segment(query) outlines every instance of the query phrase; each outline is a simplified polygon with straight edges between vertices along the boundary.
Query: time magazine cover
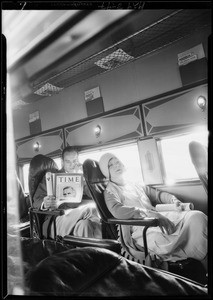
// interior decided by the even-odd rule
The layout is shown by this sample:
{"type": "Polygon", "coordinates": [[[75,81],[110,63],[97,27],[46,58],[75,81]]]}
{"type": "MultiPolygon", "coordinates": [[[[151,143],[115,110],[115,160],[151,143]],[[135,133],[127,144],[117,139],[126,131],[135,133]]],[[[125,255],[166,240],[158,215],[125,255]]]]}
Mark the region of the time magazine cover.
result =
{"type": "MultiPolygon", "coordinates": [[[[60,202],[57,204],[61,205],[63,203],[80,203],[82,199],[83,193],[83,174],[75,173],[52,173],[47,175],[49,175],[50,176],[46,176],[46,180],[48,180],[47,184],[48,186],[49,184],[51,193],[49,194],[55,195],[56,199],[60,202]],[[52,187],[52,192],[51,189],[51,185],[52,187]]],[[[47,185],[47,189],[48,191],[48,187],[47,185]]]]}

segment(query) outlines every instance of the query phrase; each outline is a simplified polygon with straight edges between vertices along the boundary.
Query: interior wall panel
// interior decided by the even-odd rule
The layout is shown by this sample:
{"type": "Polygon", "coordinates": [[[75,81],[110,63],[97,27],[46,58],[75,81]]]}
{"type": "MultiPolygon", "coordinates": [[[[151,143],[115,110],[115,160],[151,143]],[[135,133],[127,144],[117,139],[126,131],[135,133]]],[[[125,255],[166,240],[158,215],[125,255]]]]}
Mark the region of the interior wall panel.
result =
{"type": "Polygon", "coordinates": [[[46,155],[49,156],[53,156],[60,155],[64,147],[63,131],[64,130],[60,129],[55,131],[50,132],[30,138],[21,140],[16,142],[16,151],[18,162],[19,163],[30,161],[35,155],[40,154],[46,155]],[[37,141],[41,147],[40,147],[39,151],[35,151],[33,146],[37,141]]]}
{"type": "Polygon", "coordinates": [[[142,104],[143,113],[145,121],[145,127],[147,135],[156,135],[160,133],[175,130],[184,128],[192,126],[205,125],[207,126],[207,108],[204,112],[198,107],[197,102],[197,98],[202,95],[208,99],[207,90],[207,85],[203,85],[189,90],[184,91],[174,95],[152,101],[142,104]]]}
{"type": "Polygon", "coordinates": [[[139,106],[138,106],[127,109],[88,121],[66,127],[65,128],[65,141],[66,145],[74,145],[82,147],[86,147],[106,144],[111,142],[115,142],[137,138],[142,137],[143,135],[143,131],[139,106]],[[99,137],[96,137],[94,130],[98,124],[101,128],[101,133],[99,137]]]}
{"type": "Polygon", "coordinates": [[[202,35],[196,35],[185,38],[155,53],[152,53],[133,62],[130,62],[123,66],[81,82],[70,87],[53,96],[44,98],[44,99],[22,107],[20,111],[14,111],[13,115],[14,129],[14,134],[16,140],[30,135],[29,128],[28,117],[30,113],[39,110],[43,132],[48,130],[87,118],[86,104],[84,98],[84,91],[95,87],[99,85],[103,99],[105,112],[127,105],[164,93],[168,92],[181,87],[182,85],[177,62],[177,54],[201,43],[202,43],[206,54],[207,50],[207,33],[204,31],[202,35]]]}

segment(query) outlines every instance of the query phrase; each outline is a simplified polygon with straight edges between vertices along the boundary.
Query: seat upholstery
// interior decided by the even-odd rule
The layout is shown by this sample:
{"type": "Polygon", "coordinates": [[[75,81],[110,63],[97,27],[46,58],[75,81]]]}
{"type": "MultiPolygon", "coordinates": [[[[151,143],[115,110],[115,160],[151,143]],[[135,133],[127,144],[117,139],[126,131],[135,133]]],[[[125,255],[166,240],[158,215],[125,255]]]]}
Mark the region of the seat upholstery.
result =
{"type": "Polygon", "coordinates": [[[116,239],[118,238],[118,236],[115,224],[109,224],[107,220],[113,217],[109,210],[107,209],[103,195],[103,191],[107,185],[108,181],[104,176],[100,170],[98,163],[94,160],[91,160],[87,159],[84,163],[83,165],[84,175],[91,194],[92,194],[93,198],[95,201],[99,212],[101,217],[103,229],[102,231],[103,235],[103,238],[116,239]]]}
{"type": "Polygon", "coordinates": [[[19,214],[20,218],[20,223],[16,224],[14,228],[10,228],[11,234],[15,234],[19,233],[22,236],[29,237],[29,235],[33,236],[34,235],[42,239],[42,222],[44,218],[44,214],[47,214],[47,212],[40,212],[36,209],[33,209],[33,198],[37,188],[40,182],[47,171],[55,172],[59,169],[52,159],[41,154],[39,154],[32,158],[30,163],[28,179],[29,189],[29,196],[25,195],[22,185],[18,177],[16,176],[17,181],[18,195],[19,214]]]}
{"type": "Polygon", "coordinates": [[[53,159],[50,158],[41,154],[37,154],[39,155],[34,156],[31,161],[30,163],[29,172],[28,182],[29,184],[29,192],[31,203],[31,207],[33,204],[33,198],[37,188],[42,179],[46,172],[50,171],[51,172],[57,172],[58,170],[58,168],[56,164],[53,159]]]}
{"type": "MultiPolygon", "coordinates": [[[[109,250],[90,247],[85,248],[66,250],[60,253],[56,253],[45,258],[27,272],[25,280],[29,295],[52,296],[90,297],[123,297],[146,296],[200,296],[205,297],[207,294],[207,290],[205,287],[180,276],[176,276],[168,272],[161,271],[132,262],[109,250]]],[[[28,246],[28,251],[31,249],[28,246]]]]}
{"type": "Polygon", "coordinates": [[[195,168],[203,186],[207,194],[208,194],[208,169],[207,171],[208,166],[207,159],[208,161],[207,154],[207,150],[205,146],[204,146],[200,143],[196,141],[192,141],[189,145],[189,151],[191,158],[193,164],[195,168]]]}
{"type": "Polygon", "coordinates": [[[29,188],[29,195],[31,203],[31,208],[29,209],[30,219],[31,233],[31,237],[36,236],[34,237],[38,237],[42,239],[43,237],[42,225],[44,220],[45,215],[50,215],[52,216],[52,220],[54,223],[55,237],[56,239],[56,227],[55,220],[57,216],[63,214],[63,210],[49,211],[43,211],[33,208],[33,198],[38,187],[38,186],[42,179],[48,171],[53,172],[53,173],[58,171],[58,168],[56,164],[53,159],[50,158],[41,154],[37,154],[39,155],[34,156],[31,161],[30,163],[28,180],[29,188]]]}

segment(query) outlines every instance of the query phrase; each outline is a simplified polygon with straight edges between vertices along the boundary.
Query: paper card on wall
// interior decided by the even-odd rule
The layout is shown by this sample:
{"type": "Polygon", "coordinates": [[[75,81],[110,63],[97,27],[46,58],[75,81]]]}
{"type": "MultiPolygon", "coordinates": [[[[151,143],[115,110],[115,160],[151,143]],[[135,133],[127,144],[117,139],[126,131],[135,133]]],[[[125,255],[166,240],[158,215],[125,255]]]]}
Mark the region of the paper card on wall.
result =
{"type": "Polygon", "coordinates": [[[201,58],[205,57],[204,49],[202,44],[200,44],[183,52],[178,54],[178,65],[180,66],[185,65],[191,62],[201,58]]]}
{"type": "Polygon", "coordinates": [[[96,99],[101,97],[100,90],[100,88],[99,87],[95,87],[95,88],[85,91],[85,100],[86,102],[89,101],[96,99]]]}
{"type": "Polygon", "coordinates": [[[39,111],[36,111],[30,114],[29,115],[29,123],[30,135],[37,134],[41,132],[42,131],[41,124],[40,116],[39,115],[39,111]]]}
{"type": "Polygon", "coordinates": [[[29,123],[33,122],[39,119],[40,118],[39,115],[39,111],[36,111],[30,114],[29,115],[29,123]]]}
{"type": "Polygon", "coordinates": [[[159,158],[157,148],[156,140],[154,138],[150,138],[152,139],[149,139],[138,141],[139,154],[140,158],[141,166],[143,177],[144,182],[146,185],[157,184],[162,184],[163,182],[162,172],[161,171],[159,158]]]}

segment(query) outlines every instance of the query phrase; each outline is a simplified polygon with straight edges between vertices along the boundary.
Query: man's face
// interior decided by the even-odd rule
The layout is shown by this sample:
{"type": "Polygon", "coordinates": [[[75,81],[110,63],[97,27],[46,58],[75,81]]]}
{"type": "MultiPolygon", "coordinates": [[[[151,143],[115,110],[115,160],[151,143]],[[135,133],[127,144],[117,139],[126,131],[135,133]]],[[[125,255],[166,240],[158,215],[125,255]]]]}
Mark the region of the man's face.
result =
{"type": "Polygon", "coordinates": [[[63,165],[65,172],[71,173],[76,172],[78,172],[79,168],[78,154],[75,152],[65,152],[64,154],[63,165]]]}
{"type": "Polygon", "coordinates": [[[76,195],[76,193],[75,189],[74,189],[71,187],[66,187],[68,188],[64,188],[63,192],[63,196],[66,197],[75,197],[76,195]]]}

